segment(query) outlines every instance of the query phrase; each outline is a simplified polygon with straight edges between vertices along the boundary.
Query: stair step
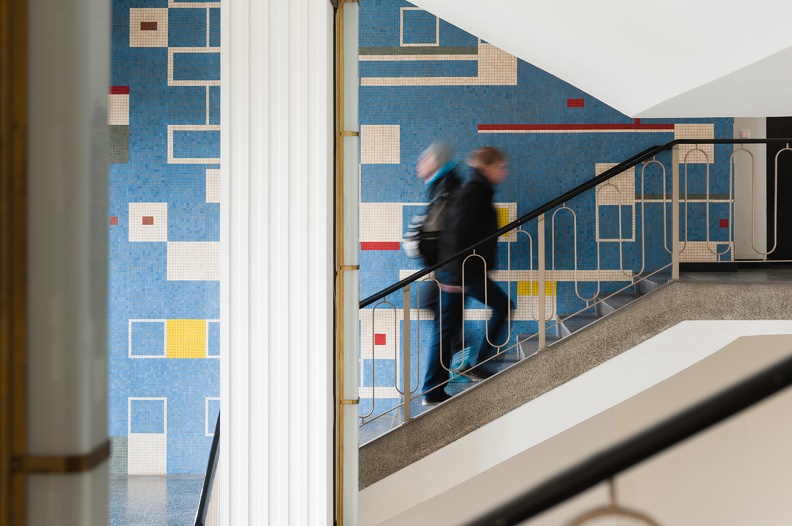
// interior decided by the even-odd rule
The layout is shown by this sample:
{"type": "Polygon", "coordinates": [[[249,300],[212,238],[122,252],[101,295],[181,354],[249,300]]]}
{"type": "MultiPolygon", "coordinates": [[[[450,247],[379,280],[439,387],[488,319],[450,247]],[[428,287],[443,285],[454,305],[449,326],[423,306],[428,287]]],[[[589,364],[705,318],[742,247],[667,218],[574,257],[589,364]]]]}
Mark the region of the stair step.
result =
{"type": "MultiPolygon", "coordinates": [[[[538,353],[539,349],[539,340],[537,334],[522,334],[516,336],[519,343],[519,347],[522,353],[524,358],[528,358],[538,353]]],[[[555,334],[545,334],[545,344],[550,345],[561,338],[555,334]]]]}
{"type": "Polygon", "coordinates": [[[561,320],[559,324],[561,336],[564,337],[568,336],[602,317],[600,315],[594,314],[577,314],[577,315],[569,317],[565,319],[564,315],[560,316],[561,320]]]}
{"type": "Polygon", "coordinates": [[[667,273],[657,273],[647,278],[641,279],[641,276],[638,276],[634,279],[636,292],[640,295],[646,294],[654,290],[667,283],[671,280],[671,275],[667,273]]]}
{"type": "Polygon", "coordinates": [[[603,294],[597,297],[598,302],[596,306],[596,311],[598,315],[605,316],[632,302],[639,297],[639,294],[632,292],[621,292],[613,295],[603,294]]]}

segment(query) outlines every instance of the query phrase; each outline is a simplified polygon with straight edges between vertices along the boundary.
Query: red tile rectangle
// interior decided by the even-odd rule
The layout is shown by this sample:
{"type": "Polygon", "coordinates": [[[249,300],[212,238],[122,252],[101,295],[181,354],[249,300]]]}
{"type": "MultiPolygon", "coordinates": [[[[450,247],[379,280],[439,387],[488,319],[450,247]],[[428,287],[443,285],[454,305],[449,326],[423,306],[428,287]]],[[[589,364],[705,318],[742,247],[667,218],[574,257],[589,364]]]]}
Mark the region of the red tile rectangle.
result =
{"type": "Polygon", "coordinates": [[[130,92],[129,86],[110,86],[109,91],[110,94],[127,94],[127,96],[130,92]]]}
{"type": "Polygon", "coordinates": [[[118,216],[110,216],[109,221],[110,225],[118,225],[118,216]]]}
{"type": "Polygon", "coordinates": [[[582,98],[570,98],[568,99],[567,100],[567,107],[574,108],[580,108],[584,107],[585,103],[584,99],[582,98]]]}
{"type": "Polygon", "coordinates": [[[378,333],[374,335],[374,344],[377,345],[386,345],[386,334],[382,333],[378,333]]]}
{"type": "Polygon", "coordinates": [[[153,22],[149,21],[150,22],[140,22],[140,30],[143,31],[156,31],[157,29],[157,23],[158,22],[154,21],[153,22]]]}
{"type": "Polygon", "coordinates": [[[478,131],[620,131],[641,130],[674,131],[674,124],[644,124],[627,123],[623,124],[478,124],[478,131]]]}
{"type": "Polygon", "coordinates": [[[154,225],[154,217],[152,216],[142,216],[142,225],[154,225]]]}
{"type": "Polygon", "coordinates": [[[720,227],[723,228],[728,228],[729,226],[729,220],[727,219],[720,219],[720,227]]]}
{"type": "Polygon", "coordinates": [[[361,242],[361,250],[400,250],[401,246],[400,242],[361,242]]]}

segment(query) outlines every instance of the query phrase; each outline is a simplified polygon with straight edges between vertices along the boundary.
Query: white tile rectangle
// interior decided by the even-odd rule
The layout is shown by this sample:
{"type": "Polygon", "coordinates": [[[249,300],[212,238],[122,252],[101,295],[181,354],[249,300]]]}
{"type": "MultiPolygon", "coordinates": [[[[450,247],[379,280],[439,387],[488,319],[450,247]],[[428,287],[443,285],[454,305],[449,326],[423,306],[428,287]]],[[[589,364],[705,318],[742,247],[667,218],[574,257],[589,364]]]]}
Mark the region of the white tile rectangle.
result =
{"type": "Polygon", "coordinates": [[[167,281],[218,281],[220,277],[220,242],[168,242],[167,247],[167,281]]]}
{"type": "Polygon", "coordinates": [[[128,475],[167,475],[167,434],[149,434],[139,433],[137,434],[129,434],[128,439],[128,475]]]}

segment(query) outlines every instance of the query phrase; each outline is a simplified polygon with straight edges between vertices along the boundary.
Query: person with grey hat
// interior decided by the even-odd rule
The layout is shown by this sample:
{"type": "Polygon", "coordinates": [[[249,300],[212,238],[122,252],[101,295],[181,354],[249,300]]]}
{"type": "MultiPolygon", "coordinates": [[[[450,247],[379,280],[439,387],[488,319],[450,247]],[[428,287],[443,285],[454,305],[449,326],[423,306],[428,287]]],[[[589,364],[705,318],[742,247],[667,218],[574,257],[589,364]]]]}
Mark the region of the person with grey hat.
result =
{"type": "Polygon", "coordinates": [[[426,186],[426,193],[429,204],[425,213],[414,217],[405,235],[404,248],[409,257],[422,259],[424,266],[430,266],[438,262],[439,239],[444,229],[444,220],[446,208],[454,194],[461,187],[461,182],[455,170],[456,164],[453,160],[454,150],[448,143],[438,141],[433,143],[419,156],[416,168],[416,174],[419,179],[423,180],[426,186]]]}
{"type": "MultiPolygon", "coordinates": [[[[453,147],[445,141],[435,141],[419,156],[416,168],[416,176],[426,184],[426,193],[429,204],[424,216],[412,219],[421,232],[413,237],[416,256],[419,252],[425,266],[430,266],[439,262],[443,256],[440,251],[440,247],[446,244],[443,238],[449,234],[446,222],[448,211],[452,206],[454,197],[461,186],[461,181],[457,173],[453,147]]],[[[445,331],[445,337],[441,332],[441,324],[442,314],[439,310],[437,284],[431,280],[422,284],[419,308],[428,308],[434,311],[434,328],[427,361],[427,367],[423,384],[423,405],[435,405],[450,398],[442,386],[449,378],[448,371],[455,346],[460,338],[445,331]]],[[[409,241],[405,235],[405,251],[410,255],[407,245],[409,241]]]]}

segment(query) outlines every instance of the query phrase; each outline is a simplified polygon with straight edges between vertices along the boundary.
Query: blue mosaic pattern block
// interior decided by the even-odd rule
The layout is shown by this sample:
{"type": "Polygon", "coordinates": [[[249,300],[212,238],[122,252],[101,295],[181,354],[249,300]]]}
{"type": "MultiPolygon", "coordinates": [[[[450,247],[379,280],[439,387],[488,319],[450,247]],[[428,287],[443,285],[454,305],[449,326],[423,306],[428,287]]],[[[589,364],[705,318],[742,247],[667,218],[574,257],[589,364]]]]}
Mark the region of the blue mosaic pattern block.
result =
{"type": "Polygon", "coordinates": [[[206,434],[207,399],[219,397],[219,265],[220,5],[219,1],[113,0],[112,52],[111,123],[125,134],[127,151],[113,153],[117,160],[110,168],[110,192],[109,435],[129,438],[128,460],[129,473],[160,474],[203,474],[212,437],[206,434]],[[145,415],[146,406],[159,402],[161,422],[145,415]]]}
{"type": "MultiPolygon", "coordinates": [[[[537,67],[519,60],[403,0],[360,0],[361,245],[360,256],[360,292],[362,299],[401,279],[420,267],[420,262],[408,258],[400,248],[401,235],[413,215],[425,209],[424,185],[415,178],[415,160],[433,140],[444,139],[454,144],[460,174],[467,179],[471,173],[465,162],[468,153],[484,145],[498,146],[509,154],[510,177],[496,189],[494,202],[514,206],[513,220],[641,151],[677,139],[732,137],[733,119],[632,119],[537,67]]],[[[670,263],[670,237],[671,154],[666,152],[656,157],[665,167],[665,175],[656,163],[638,167],[546,214],[546,268],[552,270],[546,315],[550,320],[587,309],[596,295],[629,287],[635,274],[652,272],[670,263]]],[[[685,261],[732,259],[728,238],[730,220],[729,159],[731,152],[729,145],[693,145],[680,148],[682,164],[683,221],[687,217],[685,261]]],[[[525,234],[499,243],[499,263],[495,278],[504,289],[509,282],[518,306],[511,335],[537,332],[536,220],[523,224],[525,234]]],[[[400,343],[378,357],[387,364],[362,373],[360,414],[370,410],[371,385],[393,387],[395,356],[403,351],[400,343]]],[[[465,337],[476,344],[482,336],[485,312],[472,302],[465,337]]],[[[361,312],[361,343],[386,332],[366,321],[369,314],[361,312]]],[[[375,396],[377,408],[396,399],[384,388],[375,396]]],[[[403,304],[400,290],[385,299],[398,308],[403,304]]],[[[433,324],[423,321],[422,340],[433,324]]],[[[367,363],[371,351],[362,350],[361,361],[367,363]]]]}
{"type": "Polygon", "coordinates": [[[130,407],[130,433],[143,433],[147,434],[151,433],[160,434],[165,433],[165,400],[139,400],[131,400],[130,407]]]}

